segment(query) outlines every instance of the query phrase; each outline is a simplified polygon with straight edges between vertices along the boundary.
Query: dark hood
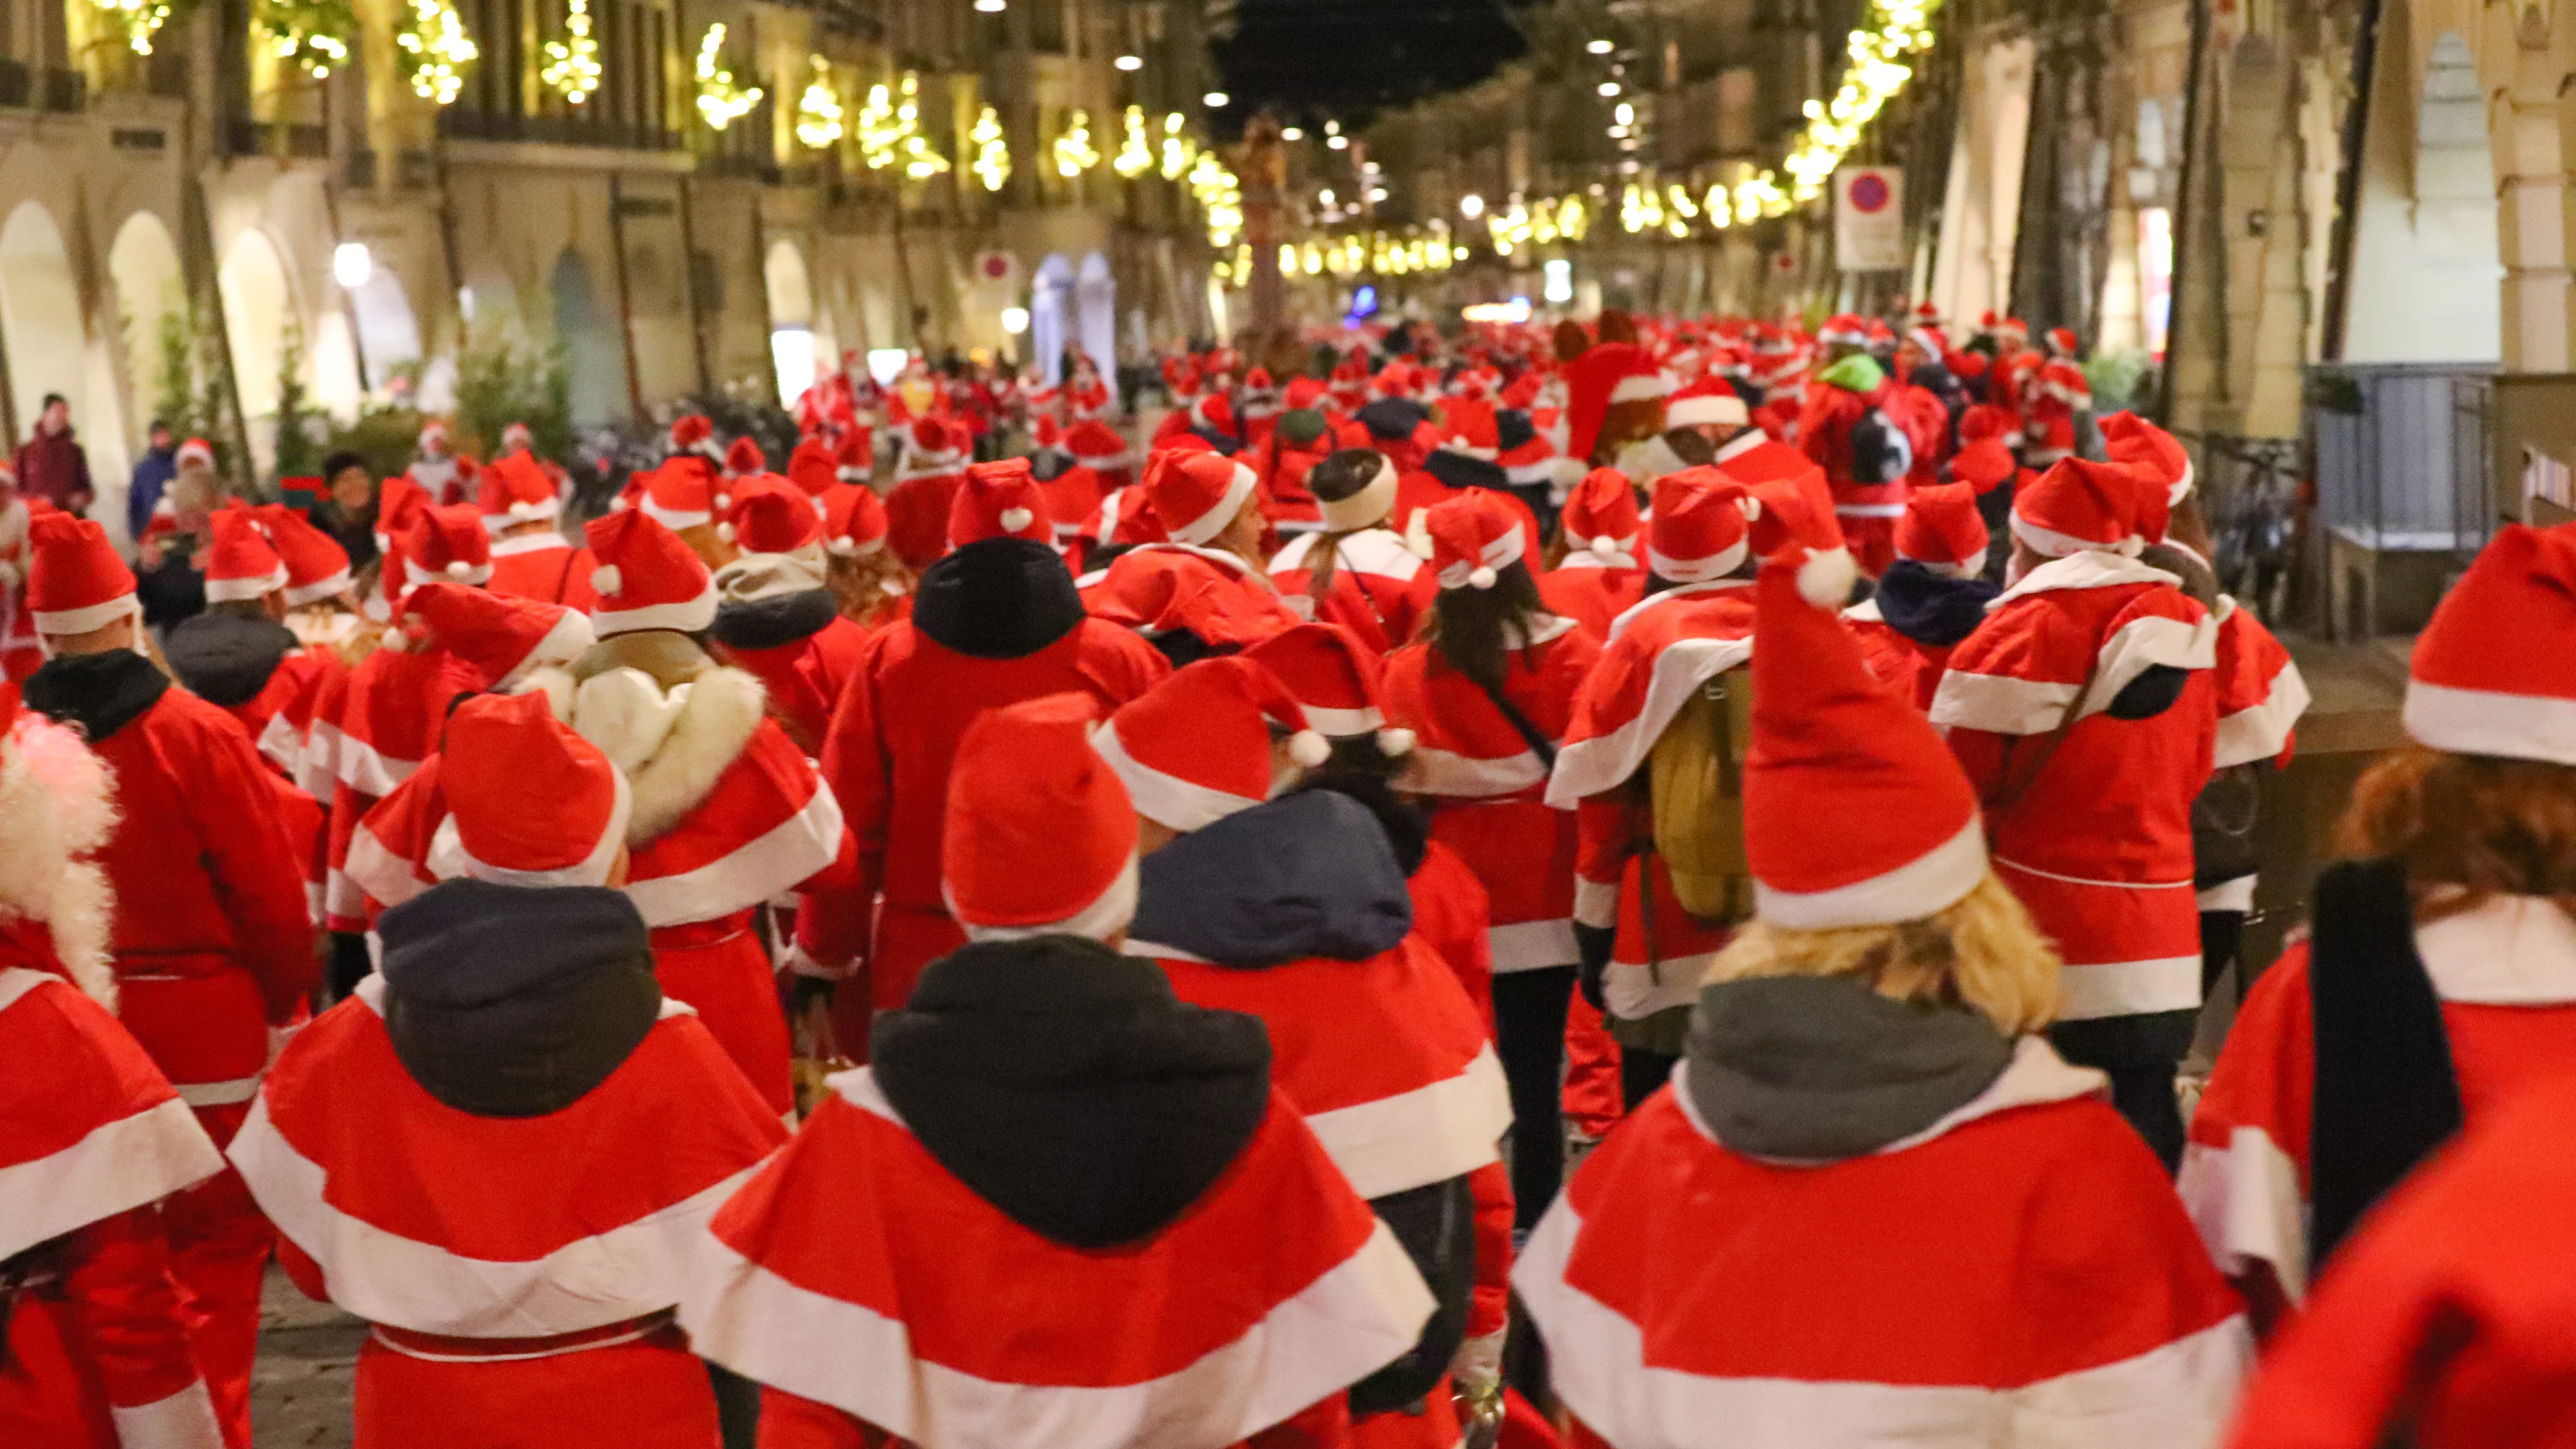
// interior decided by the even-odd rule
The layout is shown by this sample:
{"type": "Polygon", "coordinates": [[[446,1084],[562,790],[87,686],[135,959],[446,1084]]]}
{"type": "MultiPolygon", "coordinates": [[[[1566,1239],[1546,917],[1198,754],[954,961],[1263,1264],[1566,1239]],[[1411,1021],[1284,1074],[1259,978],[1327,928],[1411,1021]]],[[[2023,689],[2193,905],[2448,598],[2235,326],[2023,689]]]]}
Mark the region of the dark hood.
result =
{"type": "Polygon", "coordinates": [[[567,1107],[608,1077],[639,1045],[657,1019],[662,1001],[646,929],[634,905],[619,891],[593,887],[521,888],[465,879],[445,883],[385,912],[380,920],[385,1023],[399,1060],[425,1091],[452,1108],[479,1116],[512,1118],[542,1115],[567,1107]]]}
{"type": "Polygon", "coordinates": [[[806,639],[826,628],[837,615],[837,599],[828,589],[805,589],[753,599],[720,601],[713,626],[713,638],[730,648],[742,650],[774,649],[806,639]]]}
{"type": "Polygon", "coordinates": [[[1188,431],[1222,456],[1231,457],[1241,451],[1243,444],[1238,437],[1205,426],[1194,426],[1188,431]]]}
{"type": "Polygon", "coordinates": [[[60,723],[77,725],[91,744],[100,744],[157,703],[171,682],[147,656],[122,649],[97,654],[59,657],[48,660],[23,682],[23,700],[28,707],[60,723]]]}
{"type": "Polygon", "coordinates": [[[1685,1056],[1688,1099],[1702,1122],[1730,1149],[1759,1157],[1800,1161],[1833,1161],[1862,1156],[1922,1131],[1981,1093],[2010,1064],[2012,1042],[1972,1008],[1890,1000],[1850,977],[1774,977],[1707,985],[1693,1013],[1685,1056]]]}
{"type": "Polygon", "coordinates": [[[967,545],[934,562],[922,575],[915,593],[912,624],[942,647],[973,657],[995,659],[1022,658],[1048,647],[1078,626],[1084,616],[1080,596],[1061,558],[1045,544],[1018,538],[995,538],[967,545]]]}
{"type": "Polygon", "coordinates": [[[1509,475],[1498,462],[1474,458],[1446,450],[1435,450],[1424,459],[1423,470],[1452,488],[1479,488],[1503,491],[1510,491],[1509,475]]]}
{"type": "Polygon", "coordinates": [[[1411,439],[1416,429],[1429,418],[1429,413],[1421,404],[1405,398],[1379,398],[1361,407],[1355,415],[1375,440],[1401,443],[1411,439]]]}
{"type": "Polygon", "coordinates": [[[878,1017],[870,1040],[875,1079],[923,1148],[964,1184],[1014,1221],[1054,1241],[1087,1250],[1141,1240],[1178,1219],[1240,1154],[1267,1115],[1271,1051],[1258,1018],[1183,1004],[1160,968],[1083,938],[1055,934],[1023,941],[969,944],[926,968],[905,1007],[878,1017]]]}
{"type": "Polygon", "coordinates": [[[1407,880],[1386,834],[1366,807],[1339,793],[1293,794],[1229,816],[1145,856],[1140,865],[1140,901],[1130,935],[1230,967],[1256,968],[1309,958],[1363,961],[1399,944],[1412,927],[1407,880]]]}
{"type": "Polygon", "coordinates": [[[1496,413],[1497,445],[1500,451],[1507,454],[1517,450],[1531,442],[1537,436],[1534,424],[1527,411],[1516,409],[1501,409],[1496,413]]]}
{"type": "Polygon", "coordinates": [[[2001,585],[1978,578],[1960,580],[1943,576],[1912,560],[1898,560],[1879,580],[1875,596],[1886,624],[1904,637],[1929,647],[1949,647],[1963,641],[1985,620],[1988,604],[2000,593],[2001,585]]]}
{"type": "Polygon", "coordinates": [[[1399,867],[1409,880],[1418,870],[1428,851],[1429,821],[1421,808],[1402,799],[1384,777],[1358,768],[1330,768],[1309,774],[1293,793],[1327,791],[1347,797],[1367,809],[1388,838],[1399,867]]]}
{"type": "Polygon", "coordinates": [[[267,685],[279,662],[301,645],[291,630],[269,619],[207,614],[189,619],[169,631],[163,644],[163,654],[185,688],[224,708],[240,705],[256,697],[267,685]]]}

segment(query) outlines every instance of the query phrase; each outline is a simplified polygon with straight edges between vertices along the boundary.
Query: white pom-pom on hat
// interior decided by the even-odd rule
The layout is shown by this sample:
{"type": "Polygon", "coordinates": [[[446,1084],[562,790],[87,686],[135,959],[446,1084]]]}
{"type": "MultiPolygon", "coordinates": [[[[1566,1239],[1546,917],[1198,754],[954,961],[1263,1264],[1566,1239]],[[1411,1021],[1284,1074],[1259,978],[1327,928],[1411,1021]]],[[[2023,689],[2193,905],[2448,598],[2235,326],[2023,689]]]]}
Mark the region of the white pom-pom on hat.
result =
{"type": "Polygon", "coordinates": [[[610,506],[612,512],[621,512],[626,511],[632,507],[630,500],[621,494],[613,498],[610,506]]]}
{"type": "Polygon", "coordinates": [[[1811,552],[1798,568],[1797,583],[1800,594],[1812,605],[1821,609],[1839,609],[1847,602],[1858,575],[1856,564],[1847,546],[1811,552]]]}
{"type": "Polygon", "coordinates": [[[466,580],[474,571],[473,566],[464,560],[452,560],[443,568],[448,577],[459,580],[466,580]]]}
{"type": "Polygon", "coordinates": [[[1291,759],[1302,767],[1311,769],[1323,765],[1330,758],[1331,746],[1324,736],[1311,729],[1302,729],[1289,736],[1289,751],[1291,759]]]}
{"type": "Polygon", "coordinates": [[[1598,559],[1606,560],[1615,556],[1619,552],[1617,541],[1606,536],[1596,536],[1590,540],[1587,546],[1590,553],[1598,559]]]}
{"type": "Polygon", "coordinates": [[[1381,754],[1391,759],[1411,753],[1416,742],[1416,732],[1406,728],[1389,726],[1376,731],[1376,741],[1381,754]]]}
{"type": "Polygon", "coordinates": [[[713,511],[721,512],[729,509],[732,501],[729,494],[718,493],[713,497],[713,511]]]}
{"type": "Polygon", "coordinates": [[[1498,580],[1497,572],[1490,566],[1480,565],[1470,572],[1468,580],[1469,586],[1478,590],[1490,590],[1498,580]]]}
{"type": "Polygon", "coordinates": [[[616,595],[622,591],[622,573],[618,566],[612,564],[596,567],[590,576],[590,586],[595,593],[603,595],[616,595]]]}
{"type": "Polygon", "coordinates": [[[1027,528],[1034,522],[1034,512],[1024,507],[1015,507],[1004,510],[998,517],[1004,531],[1015,533],[1027,528]]]}
{"type": "Polygon", "coordinates": [[[737,532],[735,526],[729,519],[718,524],[716,528],[717,535],[720,540],[729,543],[735,540],[737,532]]]}

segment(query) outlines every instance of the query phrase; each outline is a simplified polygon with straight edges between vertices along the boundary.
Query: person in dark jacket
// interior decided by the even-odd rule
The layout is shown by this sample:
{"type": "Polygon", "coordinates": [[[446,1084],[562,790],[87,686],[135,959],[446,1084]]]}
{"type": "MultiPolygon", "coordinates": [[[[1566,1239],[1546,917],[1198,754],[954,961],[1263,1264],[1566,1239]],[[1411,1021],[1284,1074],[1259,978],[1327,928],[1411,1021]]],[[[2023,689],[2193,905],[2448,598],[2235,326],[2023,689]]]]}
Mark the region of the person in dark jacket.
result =
{"type": "Polygon", "coordinates": [[[353,452],[338,452],[324,461],[327,494],[308,508],[307,517],[315,526],[334,539],[348,553],[352,570],[363,568],[379,554],[375,531],[379,513],[377,491],[365,460],[353,452]]]}
{"type": "Polygon", "coordinates": [[[168,424],[156,418],[150,425],[146,452],[133,465],[126,507],[129,539],[138,540],[142,537],[164,490],[176,471],[175,442],[168,424]]]}
{"type": "Polygon", "coordinates": [[[28,440],[15,453],[15,469],[21,491],[26,497],[42,499],[74,515],[85,515],[95,496],[86,453],[74,437],[69,404],[61,394],[46,394],[38,420],[28,440]]]}

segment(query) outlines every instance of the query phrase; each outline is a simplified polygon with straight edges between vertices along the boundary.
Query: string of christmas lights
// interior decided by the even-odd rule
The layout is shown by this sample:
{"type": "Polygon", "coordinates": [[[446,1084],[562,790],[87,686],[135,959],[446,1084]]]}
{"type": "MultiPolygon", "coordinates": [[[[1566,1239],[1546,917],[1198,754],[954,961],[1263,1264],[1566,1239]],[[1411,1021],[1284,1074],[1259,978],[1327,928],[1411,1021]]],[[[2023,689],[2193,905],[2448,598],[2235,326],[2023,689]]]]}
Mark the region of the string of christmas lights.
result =
{"type": "Polygon", "coordinates": [[[761,87],[737,85],[730,70],[719,63],[727,26],[720,21],[709,25],[695,59],[696,103],[703,118],[711,128],[720,131],[755,107],[765,94],[761,87]]]}
{"type": "Polygon", "coordinates": [[[398,62],[415,95],[442,107],[451,103],[460,95],[465,74],[479,56],[478,48],[466,32],[460,12],[450,0],[409,0],[404,28],[397,33],[398,62]]]}
{"type": "Polygon", "coordinates": [[[1134,180],[1153,170],[1156,162],[1148,124],[1142,105],[1130,105],[1125,110],[1120,148],[1111,162],[1114,172],[1122,178],[1134,180]]]}
{"type": "Polygon", "coordinates": [[[277,59],[294,63],[316,79],[326,78],[334,66],[346,63],[350,54],[350,37],[358,32],[358,22],[349,0],[259,0],[254,9],[254,25],[277,59]]]}
{"type": "Polygon", "coordinates": [[[546,41],[543,48],[546,60],[540,72],[541,82],[571,105],[580,106],[599,89],[604,74],[587,0],[568,0],[564,39],[546,41]]]}
{"type": "Polygon", "coordinates": [[[152,55],[154,37],[171,16],[171,7],[162,0],[93,0],[94,7],[107,22],[124,33],[129,48],[135,55],[146,56],[152,55]]]}
{"type": "Polygon", "coordinates": [[[970,169],[988,192],[1001,190],[1011,174],[1012,164],[1004,130],[994,106],[985,105],[967,138],[973,149],[970,169]]]}
{"type": "Polygon", "coordinates": [[[1089,115],[1086,109],[1076,108],[1069,115],[1065,129],[1054,141],[1051,150],[1054,167],[1061,178],[1072,179],[1083,171],[1096,167],[1103,158],[1091,139],[1089,115]]]}
{"type": "Polygon", "coordinates": [[[821,55],[810,55],[812,78],[799,97],[795,129],[799,141],[809,149],[824,150],[833,146],[844,134],[844,111],[833,82],[828,62],[821,55]]]}

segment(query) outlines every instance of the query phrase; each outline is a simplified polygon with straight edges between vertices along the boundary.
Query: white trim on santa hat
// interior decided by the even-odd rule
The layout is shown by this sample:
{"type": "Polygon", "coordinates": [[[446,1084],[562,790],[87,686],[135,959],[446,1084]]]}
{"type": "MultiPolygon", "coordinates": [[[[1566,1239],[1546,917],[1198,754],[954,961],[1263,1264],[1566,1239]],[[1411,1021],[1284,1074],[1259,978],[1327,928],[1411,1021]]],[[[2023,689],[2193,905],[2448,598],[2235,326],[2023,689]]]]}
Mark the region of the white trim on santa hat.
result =
{"type": "Polygon", "coordinates": [[[1167,533],[1172,541],[1205,546],[1233,521],[1257,487],[1257,478],[1251,469],[1240,463],[1229,460],[1233,469],[1227,488],[1217,503],[1197,517],[1182,524],[1167,524],[1167,533]]]}
{"type": "Polygon", "coordinates": [[[1749,423],[1750,415],[1742,399],[1730,390],[1723,392],[1711,390],[1706,392],[1692,392],[1678,395],[1666,404],[1665,423],[1667,428],[1714,425],[1742,427],[1749,423]]]}
{"type": "Polygon", "coordinates": [[[667,509],[657,505],[647,492],[638,505],[646,515],[676,532],[687,528],[709,524],[713,518],[713,513],[705,511],[687,511],[667,509]]]}
{"type": "Polygon", "coordinates": [[[1669,397],[1675,390],[1673,380],[1661,371],[1641,371],[1621,377],[1613,386],[1609,399],[1612,404],[1669,397]]]}
{"type": "Polygon", "coordinates": [[[2440,685],[2417,678],[2408,680],[2401,719],[2407,735],[2419,743],[2448,752],[2576,765],[2576,699],[2541,694],[2517,694],[2440,685]]]}
{"type": "Polygon", "coordinates": [[[1114,719],[1104,721],[1091,734],[1091,744],[1126,786],[1137,814],[1168,828],[1185,833],[1195,831],[1262,802],[1205,786],[1162,772],[1135,759],[1118,735],[1114,719]]]}
{"type": "Polygon", "coordinates": [[[2065,558],[2084,551],[2109,552],[2134,557],[2144,549],[2144,539],[2135,533],[2115,543],[2104,543],[2059,532],[2031,522],[2016,510],[2010,515],[2009,525],[2012,535],[2037,553],[2050,558],[2065,558]]]}
{"type": "Polygon", "coordinates": [[[590,617],[597,635],[603,639],[615,634],[653,630],[673,630],[686,633],[698,632],[713,626],[720,598],[720,591],[710,575],[699,595],[689,600],[647,605],[625,610],[610,609],[602,602],[594,605],[590,617]]]}
{"type": "Polygon", "coordinates": [[[504,518],[514,523],[559,516],[561,509],[560,497],[550,496],[540,500],[513,500],[502,512],[484,515],[488,518],[504,518]]]}
{"type": "Polygon", "coordinates": [[[1973,816],[1958,833],[1928,853],[1893,870],[1844,886],[1813,892],[1789,892],[1766,884],[1757,876],[1753,882],[1756,914],[1770,925],[1793,930],[1824,930],[1885,924],[1929,917],[1962,899],[1985,877],[1989,866],[1981,818],[1973,816]]]}
{"type": "Polygon", "coordinates": [[[1649,568],[1657,576],[1678,583],[1705,583],[1724,579],[1742,565],[1749,553],[1750,543],[1749,533],[1717,554],[1699,560],[1680,560],[1671,558],[1653,549],[1650,542],[1647,552],[1649,568]]]}
{"type": "Polygon", "coordinates": [[[1357,492],[1341,500],[1316,500],[1324,531],[1353,532],[1382,523],[1392,513],[1398,493],[1398,474],[1392,463],[1381,456],[1380,467],[1370,482],[1357,492]]]}
{"type": "Polygon", "coordinates": [[[208,578],[203,586],[208,603],[229,602],[257,599],[285,586],[289,574],[282,561],[267,574],[245,578],[208,578]]]}
{"type": "Polygon", "coordinates": [[[326,599],[348,588],[353,581],[351,571],[345,567],[305,585],[287,587],[285,597],[289,607],[300,607],[326,599]]]}
{"type": "Polygon", "coordinates": [[[405,581],[408,586],[415,587],[437,582],[452,582],[478,586],[488,583],[493,574],[493,566],[488,562],[479,566],[465,565],[463,560],[454,560],[441,571],[431,571],[406,557],[404,561],[405,581]]]}
{"type": "Polygon", "coordinates": [[[1300,699],[1300,704],[1304,711],[1310,728],[1329,739],[1345,739],[1371,735],[1384,727],[1384,716],[1373,705],[1350,708],[1320,705],[1300,699]]]}
{"type": "Polygon", "coordinates": [[[460,875],[499,885],[528,888],[604,885],[623,847],[632,808],[632,789],[624,773],[610,766],[615,795],[607,821],[590,854],[572,866],[541,870],[525,870],[495,865],[479,859],[464,845],[456,817],[451,813],[440,823],[431,847],[431,857],[453,859],[460,875]]]}
{"type": "Polygon", "coordinates": [[[1104,892],[1075,914],[1061,921],[1021,927],[982,925],[966,921],[942,884],[943,899],[971,942],[1016,941],[1049,935],[1070,935],[1101,941],[1127,928],[1134,918],[1139,896],[1140,877],[1138,859],[1132,854],[1104,892]]]}
{"type": "Polygon", "coordinates": [[[87,633],[103,627],[129,615],[140,615],[138,594],[130,590],[100,603],[67,610],[53,611],[31,611],[31,617],[40,635],[74,635],[87,633]]]}
{"type": "Polygon", "coordinates": [[[1454,563],[1441,568],[1437,577],[1439,587],[1444,590],[1485,589],[1492,587],[1499,570],[1525,557],[1524,530],[1515,523],[1482,545],[1477,564],[1454,563]]]}

